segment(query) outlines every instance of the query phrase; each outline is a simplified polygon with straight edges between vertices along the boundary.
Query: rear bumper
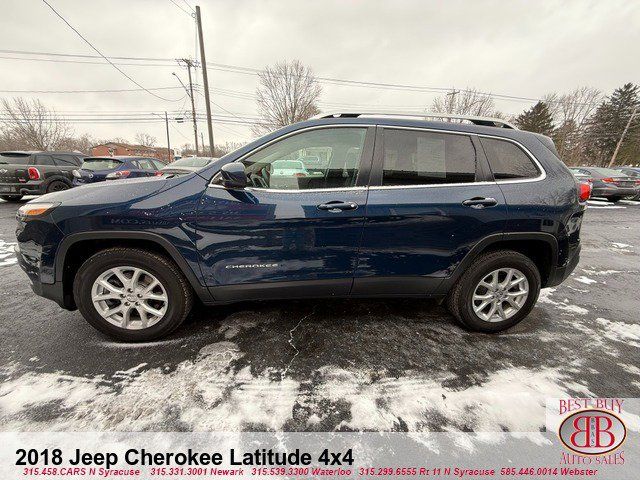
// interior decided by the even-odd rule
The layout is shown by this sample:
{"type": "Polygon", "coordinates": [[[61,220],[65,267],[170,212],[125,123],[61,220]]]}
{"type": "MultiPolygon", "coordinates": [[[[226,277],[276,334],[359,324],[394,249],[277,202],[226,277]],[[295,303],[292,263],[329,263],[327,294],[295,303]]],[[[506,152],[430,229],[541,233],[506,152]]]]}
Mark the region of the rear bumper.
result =
{"type": "Polygon", "coordinates": [[[566,264],[562,266],[553,267],[551,271],[544,287],[552,287],[560,284],[573,272],[579,261],[580,255],[581,247],[579,244],[570,255],[566,264]]]}
{"type": "Polygon", "coordinates": [[[0,195],[41,195],[45,193],[43,190],[43,184],[42,180],[37,182],[13,183],[4,183],[0,184],[0,195]]]}
{"type": "Polygon", "coordinates": [[[591,194],[592,197],[606,197],[629,196],[634,196],[640,193],[640,189],[634,188],[624,188],[618,187],[612,186],[614,187],[594,187],[591,194]]]}

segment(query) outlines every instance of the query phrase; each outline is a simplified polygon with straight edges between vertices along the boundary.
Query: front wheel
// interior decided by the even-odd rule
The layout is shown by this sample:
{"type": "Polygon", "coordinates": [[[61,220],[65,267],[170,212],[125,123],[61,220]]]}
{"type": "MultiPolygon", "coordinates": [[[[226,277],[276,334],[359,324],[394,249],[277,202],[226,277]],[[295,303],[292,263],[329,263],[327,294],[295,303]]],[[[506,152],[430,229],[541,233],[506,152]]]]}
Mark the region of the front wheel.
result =
{"type": "Polygon", "coordinates": [[[111,337],[130,342],[155,340],[167,335],[178,327],[184,320],[191,309],[193,302],[193,291],[181,271],[170,259],[150,251],[131,248],[111,248],[97,253],[84,262],[76,274],[73,290],[75,301],[82,315],[92,326],[111,337]]]}
{"type": "Polygon", "coordinates": [[[531,259],[515,251],[501,250],[481,255],[472,264],[452,289],[447,300],[448,308],[461,324],[469,329],[489,333],[502,331],[517,324],[528,315],[536,302],[540,291],[541,281],[539,270],[531,259]]]}

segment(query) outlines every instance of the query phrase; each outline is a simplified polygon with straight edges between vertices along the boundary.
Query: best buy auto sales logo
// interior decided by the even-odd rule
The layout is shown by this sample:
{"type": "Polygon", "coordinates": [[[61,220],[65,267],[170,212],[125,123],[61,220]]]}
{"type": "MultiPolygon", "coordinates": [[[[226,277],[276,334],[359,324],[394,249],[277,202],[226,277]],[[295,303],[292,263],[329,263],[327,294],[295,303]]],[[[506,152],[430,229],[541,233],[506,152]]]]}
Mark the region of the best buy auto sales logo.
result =
{"type": "Polygon", "coordinates": [[[559,430],[559,437],[565,447],[574,452],[583,455],[604,455],[615,450],[622,445],[626,438],[627,434],[626,426],[620,417],[610,411],[599,409],[587,409],[577,411],[566,417],[560,425],[559,430]]]}

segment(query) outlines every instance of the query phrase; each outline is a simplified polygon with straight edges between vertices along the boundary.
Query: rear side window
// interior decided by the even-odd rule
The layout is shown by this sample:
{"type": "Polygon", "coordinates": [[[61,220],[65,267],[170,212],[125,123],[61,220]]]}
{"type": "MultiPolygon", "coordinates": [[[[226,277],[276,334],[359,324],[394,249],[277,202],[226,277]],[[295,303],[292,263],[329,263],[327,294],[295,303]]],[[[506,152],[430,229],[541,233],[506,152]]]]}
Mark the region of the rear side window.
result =
{"type": "Polygon", "coordinates": [[[138,159],[137,162],[140,168],[147,170],[156,170],[155,166],[150,160],[146,159],[138,159]]]}
{"type": "Polygon", "coordinates": [[[475,150],[470,138],[464,135],[446,134],[408,130],[384,129],[383,186],[465,183],[474,182],[476,174],[476,159],[475,150]]]}
{"type": "Polygon", "coordinates": [[[48,155],[36,155],[35,160],[36,165],[49,165],[51,166],[56,165],[55,164],[52,157],[48,155]]]}
{"type": "Polygon", "coordinates": [[[495,179],[497,180],[506,179],[520,179],[535,178],[539,176],[541,172],[528,155],[519,147],[512,142],[490,138],[480,138],[495,179]]]}

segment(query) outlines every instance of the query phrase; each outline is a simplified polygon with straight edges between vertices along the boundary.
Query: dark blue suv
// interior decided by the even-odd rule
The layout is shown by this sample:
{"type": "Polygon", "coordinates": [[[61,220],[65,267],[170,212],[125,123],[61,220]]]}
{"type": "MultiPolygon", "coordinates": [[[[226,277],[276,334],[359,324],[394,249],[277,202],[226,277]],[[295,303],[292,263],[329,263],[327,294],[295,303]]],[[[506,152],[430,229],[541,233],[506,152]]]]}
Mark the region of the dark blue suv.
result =
{"type": "Polygon", "coordinates": [[[335,114],[292,125],[263,137],[189,175],[106,182],[44,196],[21,207],[17,216],[18,259],[37,294],[56,301],[63,309],[77,309],[99,331],[123,340],[142,341],[162,337],[181,325],[196,298],[207,306],[247,300],[342,297],[431,297],[445,300],[452,314],[467,328],[487,332],[501,331],[523,320],[537,301],[540,288],[560,284],[578,263],[584,203],[575,179],[559,158],[550,138],[515,129],[502,121],[467,117],[464,122],[432,121],[391,115],[335,114]]]}

